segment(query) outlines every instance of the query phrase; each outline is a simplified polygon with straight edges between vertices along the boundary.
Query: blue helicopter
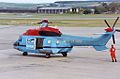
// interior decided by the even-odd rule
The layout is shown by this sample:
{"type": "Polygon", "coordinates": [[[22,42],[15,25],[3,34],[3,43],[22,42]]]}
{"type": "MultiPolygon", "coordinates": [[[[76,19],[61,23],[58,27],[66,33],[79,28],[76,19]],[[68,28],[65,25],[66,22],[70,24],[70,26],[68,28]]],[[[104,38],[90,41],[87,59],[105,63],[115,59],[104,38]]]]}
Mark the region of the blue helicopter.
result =
{"type": "Polygon", "coordinates": [[[112,36],[113,42],[115,45],[115,40],[114,33],[117,32],[115,31],[120,32],[120,30],[118,29],[114,29],[115,26],[119,18],[118,16],[114,23],[112,27],[110,26],[106,20],[104,20],[108,27],[108,28],[104,30],[107,31],[103,34],[102,34],[98,37],[87,37],[75,36],[62,34],[59,30],[59,29],[52,27],[48,26],[49,23],[48,20],[44,20],[38,24],[41,24],[41,27],[37,29],[30,29],[28,30],[20,36],[18,40],[13,44],[15,49],[16,49],[23,52],[22,54],[27,57],[28,53],[38,53],[45,54],[46,59],[51,57],[51,54],[61,54],[65,57],[67,57],[67,53],[71,51],[74,45],[75,46],[93,46],[97,51],[101,51],[107,49],[107,47],[105,46],[107,43],[111,38],[112,36]]]}

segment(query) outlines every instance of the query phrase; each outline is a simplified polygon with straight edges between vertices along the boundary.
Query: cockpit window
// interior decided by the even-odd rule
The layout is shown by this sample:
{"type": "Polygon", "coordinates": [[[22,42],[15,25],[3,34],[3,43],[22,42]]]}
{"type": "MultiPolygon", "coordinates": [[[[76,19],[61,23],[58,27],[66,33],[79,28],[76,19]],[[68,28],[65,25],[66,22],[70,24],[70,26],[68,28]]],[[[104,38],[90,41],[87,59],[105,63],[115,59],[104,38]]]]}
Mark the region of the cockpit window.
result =
{"type": "Polygon", "coordinates": [[[48,26],[48,23],[44,22],[40,24],[40,27],[44,27],[48,26]]]}
{"type": "Polygon", "coordinates": [[[61,36],[61,34],[54,32],[45,31],[41,31],[38,33],[42,36],[61,36]]]}
{"type": "Polygon", "coordinates": [[[18,41],[22,41],[22,37],[20,36],[18,40],[18,41]]]}

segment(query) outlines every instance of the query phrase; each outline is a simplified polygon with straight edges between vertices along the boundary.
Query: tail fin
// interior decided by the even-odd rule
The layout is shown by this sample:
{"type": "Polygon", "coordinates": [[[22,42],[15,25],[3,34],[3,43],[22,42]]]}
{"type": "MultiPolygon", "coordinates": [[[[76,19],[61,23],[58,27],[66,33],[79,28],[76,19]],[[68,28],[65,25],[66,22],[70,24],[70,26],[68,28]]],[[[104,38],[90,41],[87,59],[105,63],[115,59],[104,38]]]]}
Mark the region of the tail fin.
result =
{"type": "Polygon", "coordinates": [[[107,43],[111,38],[114,33],[115,32],[106,32],[106,33],[101,35],[100,37],[96,38],[96,45],[94,46],[105,46],[107,43]]]}
{"type": "Polygon", "coordinates": [[[108,48],[105,46],[110,39],[114,33],[115,32],[106,32],[106,33],[101,35],[100,37],[96,38],[96,40],[97,40],[95,45],[92,46],[98,51],[106,50],[108,48]]]}

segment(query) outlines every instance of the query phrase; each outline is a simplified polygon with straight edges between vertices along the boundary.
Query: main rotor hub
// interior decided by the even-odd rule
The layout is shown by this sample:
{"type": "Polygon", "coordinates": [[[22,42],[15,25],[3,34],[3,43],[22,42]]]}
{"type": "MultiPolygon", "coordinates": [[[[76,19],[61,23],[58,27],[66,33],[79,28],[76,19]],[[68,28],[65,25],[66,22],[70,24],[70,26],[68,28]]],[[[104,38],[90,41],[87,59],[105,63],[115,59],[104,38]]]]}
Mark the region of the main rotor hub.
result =
{"type": "Polygon", "coordinates": [[[112,32],[114,30],[110,27],[108,28],[106,28],[105,31],[108,32],[112,32]]]}

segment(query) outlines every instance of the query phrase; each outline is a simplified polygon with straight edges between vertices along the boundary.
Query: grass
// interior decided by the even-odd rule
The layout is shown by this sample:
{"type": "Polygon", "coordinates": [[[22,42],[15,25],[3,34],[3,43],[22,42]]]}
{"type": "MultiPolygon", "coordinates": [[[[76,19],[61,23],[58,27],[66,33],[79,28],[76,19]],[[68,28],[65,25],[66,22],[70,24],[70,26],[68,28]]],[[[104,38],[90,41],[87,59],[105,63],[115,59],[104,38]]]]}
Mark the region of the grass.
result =
{"type": "MultiPolygon", "coordinates": [[[[36,26],[36,25],[38,26],[37,22],[41,21],[44,18],[48,18],[52,23],[49,25],[54,26],[62,26],[77,27],[75,26],[80,27],[95,27],[106,26],[106,24],[104,22],[104,18],[107,18],[109,23],[111,24],[109,25],[112,25],[116,17],[120,16],[119,14],[105,15],[106,14],[92,15],[88,15],[72,14],[19,14],[11,13],[11,14],[9,13],[5,14],[7,13],[3,13],[1,14],[0,15],[0,25],[23,25],[32,26],[36,26]]],[[[120,21],[118,21],[117,26],[119,26],[120,25],[120,21]]]]}
{"type": "MultiPolygon", "coordinates": [[[[83,27],[102,27],[106,26],[105,22],[102,20],[65,20],[61,21],[55,21],[54,25],[55,24],[59,26],[63,26],[76,27],[76,26],[83,27]]],[[[112,25],[113,25],[114,20],[108,20],[109,24],[112,25]]],[[[120,21],[117,21],[119,22],[115,25],[118,26],[120,25],[120,21]]]]}

